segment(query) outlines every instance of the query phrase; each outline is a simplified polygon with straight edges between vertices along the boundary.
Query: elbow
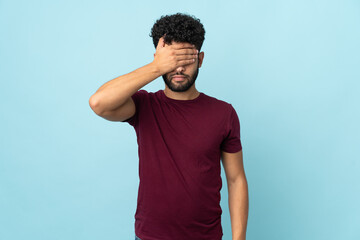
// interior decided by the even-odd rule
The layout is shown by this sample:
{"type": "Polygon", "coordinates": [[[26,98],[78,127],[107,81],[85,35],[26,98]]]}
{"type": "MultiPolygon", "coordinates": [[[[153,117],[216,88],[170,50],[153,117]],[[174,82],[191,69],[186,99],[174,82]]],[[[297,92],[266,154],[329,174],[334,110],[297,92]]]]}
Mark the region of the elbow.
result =
{"type": "Polygon", "coordinates": [[[239,187],[239,186],[247,188],[248,186],[247,180],[245,176],[246,175],[242,175],[240,176],[239,176],[233,179],[227,179],[228,187],[234,186],[239,187]]]}
{"type": "Polygon", "coordinates": [[[92,95],[89,100],[89,105],[92,110],[98,115],[101,115],[101,111],[99,107],[99,100],[96,95],[92,95]]]}

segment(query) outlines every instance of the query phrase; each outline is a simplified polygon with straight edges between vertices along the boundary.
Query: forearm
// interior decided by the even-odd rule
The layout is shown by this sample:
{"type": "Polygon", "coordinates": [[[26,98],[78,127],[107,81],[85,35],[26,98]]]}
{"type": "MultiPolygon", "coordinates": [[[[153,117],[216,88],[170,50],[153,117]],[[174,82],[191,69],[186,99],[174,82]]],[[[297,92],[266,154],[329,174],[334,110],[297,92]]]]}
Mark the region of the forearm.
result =
{"type": "Polygon", "coordinates": [[[126,102],[134,93],[149,83],[157,78],[161,75],[159,71],[153,63],[150,63],[133,71],[127,74],[118,77],[109,81],[104,84],[91,96],[90,100],[91,104],[97,110],[95,111],[99,113],[116,109],[126,102]]]}
{"type": "Polygon", "coordinates": [[[248,214],[249,203],[248,198],[248,188],[246,178],[240,178],[235,181],[228,184],[228,194],[229,208],[231,220],[232,236],[232,240],[246,240],[246,233],[248,214]]]}

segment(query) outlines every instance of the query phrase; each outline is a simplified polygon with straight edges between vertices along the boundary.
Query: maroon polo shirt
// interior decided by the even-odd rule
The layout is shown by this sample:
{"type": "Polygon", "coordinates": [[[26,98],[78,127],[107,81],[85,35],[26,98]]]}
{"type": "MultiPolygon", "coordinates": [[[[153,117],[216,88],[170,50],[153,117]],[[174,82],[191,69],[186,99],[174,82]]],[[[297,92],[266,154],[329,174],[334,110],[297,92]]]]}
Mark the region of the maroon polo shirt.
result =
{"type": "Polygon", "coordinates": [[[233,153],[243,150],[240,139],[240,123],[236,112],[232,105],[226,102],[207,95],[201,92],[197,98],[190,100],[177,100],[167,97],[162,89],[156,92],[148,92],[144,90],[138,90],[132,97],[136,107],[136,112],[134,116],[124,121],[134,127],[137,137],[139,160],[139,175],[140,179],[135,217],[135,234],[143,240],[221,240],[223,233],[221,223],[220,191],[222,187],[220,159],[222,151],[233,153]]]}

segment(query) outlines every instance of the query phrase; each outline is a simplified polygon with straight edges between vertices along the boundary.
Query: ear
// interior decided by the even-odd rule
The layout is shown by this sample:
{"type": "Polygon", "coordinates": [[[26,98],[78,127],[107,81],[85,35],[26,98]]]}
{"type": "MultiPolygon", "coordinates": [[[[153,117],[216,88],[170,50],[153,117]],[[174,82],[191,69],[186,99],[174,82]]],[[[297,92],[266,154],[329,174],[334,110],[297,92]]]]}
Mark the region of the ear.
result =
{"type": "Polygon", "coordinates": [[[198,56],[199,65],[199,69],[201,67],[204,57],[204,52],[200,52],[198,56]]]}

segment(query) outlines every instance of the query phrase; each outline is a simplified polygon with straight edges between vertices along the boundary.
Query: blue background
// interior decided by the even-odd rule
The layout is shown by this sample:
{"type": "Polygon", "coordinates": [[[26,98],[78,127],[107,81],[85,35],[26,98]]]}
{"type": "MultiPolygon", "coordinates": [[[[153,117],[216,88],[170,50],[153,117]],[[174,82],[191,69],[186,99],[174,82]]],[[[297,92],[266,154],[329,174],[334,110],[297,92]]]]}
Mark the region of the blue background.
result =
{"type": "MultiPolygon", "coordinates": [[[[287,0],[215,1],[21,1],[0,0],[0,148],[0,240],[32,239],[36,240],[49,239],[134,239],[134,215],[136,207],[138,180],[138,160],[135,130],[126,123],[106,121],[91,111],[88,101],[91,95],[105,82],[151,62],[155,51],[149,32],[153,24],[162,15],[180,12],[192,14],[201,19],[206,31],[203,49],[205,56],[196,84],[197,90],[233,104],[239,116],[246,174],[248,180],[250,204],[247,239],[316,240],[360,239],[359,119],[360,81],[360,2],[355,0],[315,0],[293,1],[287,0]]],[[[222,168],[223,185],[221,205],[223,209],[222,220],[225,240],[231,239],[230,215],[228,211],[226,179],[222,168]]],[[[164,89],[164,82],[160,77],[143,88],[149,91],[164,89]]]]}

